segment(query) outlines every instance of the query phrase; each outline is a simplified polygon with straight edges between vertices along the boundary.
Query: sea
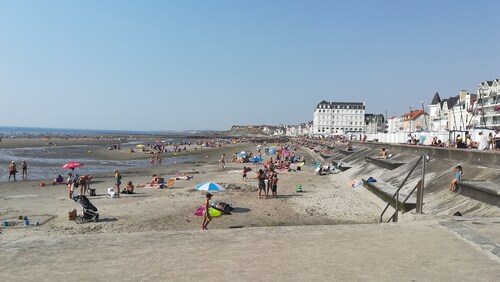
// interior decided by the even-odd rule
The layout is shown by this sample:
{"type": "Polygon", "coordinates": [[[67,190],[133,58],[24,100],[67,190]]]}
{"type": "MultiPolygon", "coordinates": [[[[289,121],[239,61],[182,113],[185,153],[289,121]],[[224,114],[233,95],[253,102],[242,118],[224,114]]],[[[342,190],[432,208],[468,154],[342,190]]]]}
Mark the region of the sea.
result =
{"type": "MultiPolygon", "coordinates": [[[[150,166],[148,159],[134,160],[104,160],[92,158],[87,151],[93,151],[110,145],[72,145],[70,146],[32,147],[18,148],[0,149],[0,168],[4,166],[4,173],[0,173],[0,181],[8,181],[8,172],[7,168],[11,161],[15,161],[18,168],[17,180],[21,180],[21,162],[26,160],[28,167],[28,180],[51,180],[60,174],[66,176],[69,170],[64,170],[59,167],[71,161],[76,161],[84,164],[84,166],[75,169],[75,173],[83,175],[110,172],[116,169],[121,170],[136,168],[142,168],[150,166]]],[[[71,129],[43,128],[19,127],[0,127],[0,138],[43,138],[47,136],[82,136],[121,135],[166,135],[170,133],[168,132],[103,130],[71,129]]],[[[178,156],[176,157],[165,157],[161,165],[168,166],[177,163],[181,163],[194,161],[197,158],[193,156],[178,156]]],[[[130,147],[134,147],[139,141],[121,143],[122,150],[126,150],[130,147]]],[[[182,140],[187,141],[186,131],[183,138],[172,138],[168,140],[171,142],[176,142],[182,140]]]]}

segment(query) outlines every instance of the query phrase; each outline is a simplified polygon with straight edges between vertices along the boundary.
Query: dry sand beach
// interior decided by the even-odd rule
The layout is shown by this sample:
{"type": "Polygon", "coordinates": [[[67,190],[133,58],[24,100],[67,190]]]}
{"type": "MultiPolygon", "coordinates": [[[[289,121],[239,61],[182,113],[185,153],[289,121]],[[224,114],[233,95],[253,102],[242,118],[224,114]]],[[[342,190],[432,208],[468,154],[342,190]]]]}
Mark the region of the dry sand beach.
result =
{"type": "MultiPolygon", "coordinates": [[[[4,182],[0,184],[0,198],[2,202],[0,213],[2,220],[10,220],[19,225],[3,230],[7,235],[30,236],[37,234],[53,234],[119,233],[166,230],[195,230],[199,229],[201,219],[192,214],[203,203],[204,193],[193,189],[196,185],[205,182],[214,182],[224,185],[227,190],[214,195],[213,201],[230,202],[235,209],[232,215],[226,215],[214,219],[210,225],[210,229],[222,229],[236,227],[333,224],[340,223],[374,223],[379,210],[378,199],[362,188],[353,189],[349,185],[349,181],[340,175],[322,176],[315,176],[311,167],[306,167],[301,171],[279,172],[278,199],[257,199],[257,180],[253,179],[256,171],[261,165],[234,163],[230,161],[230,155],[237,150],[256,151],[255,144],[248,143],[196,151],[191,148],[190,152],[198,161],[167,166],[152,166],[123,171],[123,184],[131,180],[135,185],[148,183],[154,173],[166,179],[183,174],[194,175],[192,180],[176,180],[172,187],[160,189],[136,187],[134,195],[123,195],[118,199],[108,199],[106,192],[114,183],[113,172],[109,172],[95,175],[90,186],[97,191],[97,196],[89,198],[99,210],[100,222],[77,225],[68,219],[68,211],[75,208],[81,213],[81,206],[68,198],[66,185],[61,185],[40,187],[39,183],[44,180],[28,181],[4,182]],[[22,227],[21,222],[15,221],[19,215],[27,216],[33,221],[40,220],[41,226],[22,227]],[[218,157],[225,152],[229,159],[225,170],[221,170],[218,157]],[[248,173],[249,179],[242,181],[242,166],[249,166],[254,170],[248,173]],[[295,192],[295,184],[302,184],[304,193],[295,192]],[[209,159],[205,161],[205,154],[209,154],[209,159]]],[[[121,159],[144,157],[144,154],[127,154],[126,150],[116,151],[103,150],[92,153],[102,158],[121,159]]],[[[298,150],[297,155],[306,155],[306,159],[313,160],[312,152],[298,150]]],[[[263,160],[268,161],[269,156],[265,156],[263,160]]],[[[49,178],[45,182],[50,183],[49,178]]]]}

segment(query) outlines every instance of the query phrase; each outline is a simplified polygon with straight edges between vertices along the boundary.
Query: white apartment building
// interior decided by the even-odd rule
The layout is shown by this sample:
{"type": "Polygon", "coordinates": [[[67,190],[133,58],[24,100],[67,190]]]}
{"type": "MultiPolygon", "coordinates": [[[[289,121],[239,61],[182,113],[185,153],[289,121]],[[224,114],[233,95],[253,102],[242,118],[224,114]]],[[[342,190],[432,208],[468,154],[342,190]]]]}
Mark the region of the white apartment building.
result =
{"type": "Polygon", "coordinates": [[[313,135],[320,135],[327,136],[341,134],[363,132],[365,119],[365,102],[328,102],[324,100],[318,104],[314,113],[313,124],[313,135]]]}
{"type": "Polygon", "coordinates": [[[476,127],[479,120],[474,113],[474,107],[478,95],[469,93],[465,90],[461,90],[458,96],[451,97],[447,99],[441,100],[438,93],[436,93],[429,107],[429,111],[431,124],[430,129],[432,131],[464,131],[476,127]]]}
{"type": "Polygon", "coordinates": [[[479,84],[477,92],[477,96],[478,98],[476,106],[477,108],[472,111],[479,118],[478,122],[477,127],[482,127],[491,129],[500,127],[500,79],[496,79],[492,81],[486,81],[479,84]]]}

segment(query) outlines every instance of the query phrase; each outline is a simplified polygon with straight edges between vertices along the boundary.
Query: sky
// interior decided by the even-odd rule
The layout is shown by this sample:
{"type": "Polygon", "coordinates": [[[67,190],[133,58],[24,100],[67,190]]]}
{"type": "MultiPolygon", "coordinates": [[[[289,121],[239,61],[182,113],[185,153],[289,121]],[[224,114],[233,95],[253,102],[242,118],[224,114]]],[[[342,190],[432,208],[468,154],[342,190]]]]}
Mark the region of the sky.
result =
{"type": "Polygon", "coordinates": [[[498,13],[500,1],[431,0],[327,1],[230,0],[100,1],[14,1],[0,0],[0,126],[12,126],[128,130],[228,130],[232,125],[295,124],[311,121],[317,104],[323,100],[342,102],[366,102],[366,113],[401,115],[411,107],[421,108],[421,103],[428,104],[436,91],[443,98],[457,95],[461,89],[476,93],[479,82],[500,78],[500,45],[498,13]]]}

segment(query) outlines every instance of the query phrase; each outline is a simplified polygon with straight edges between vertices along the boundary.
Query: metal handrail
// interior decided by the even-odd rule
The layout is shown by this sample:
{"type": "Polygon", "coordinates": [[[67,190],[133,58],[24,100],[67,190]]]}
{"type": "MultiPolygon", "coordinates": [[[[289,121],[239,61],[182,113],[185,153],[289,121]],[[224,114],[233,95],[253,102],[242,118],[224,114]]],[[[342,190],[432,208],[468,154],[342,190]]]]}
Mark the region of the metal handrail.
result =
{"type": "MultiPolygon", "coordinates": [[[[422,181],[421,179],[418,183],[412,190],[405,199],[402,203],[401,206],[405,206],[404,205],[406,202],[411,196],[420,185],[422,185],[422,181]]],[[[389,221],[393,220],[394,216],[395,216],[396,212],[386,221],[387,222],[391,222],[389,221]]]]}
{"type": "MultiPolygon", "coordinates": [[[[420,163],[424,157],[420,157],[415,163],[409,172],[392,197],[388,202],[384,210],[383,211],[380,216],[380,223],[382,223],[384,214],[387,210],[391,204],[394,199],[396,199],[395,206],[395,213],[391,216],[390,220],[392,219],[396,219],[397,221],[397,213],[399,210],[398,204],[399,200],[399,192],[403,187],[406,182],[417,167],[420,163]]],[[[415,189],[414,189],[407,197],[404,202],[405,203],[407,199],[411,196],[415,189]]]]}

